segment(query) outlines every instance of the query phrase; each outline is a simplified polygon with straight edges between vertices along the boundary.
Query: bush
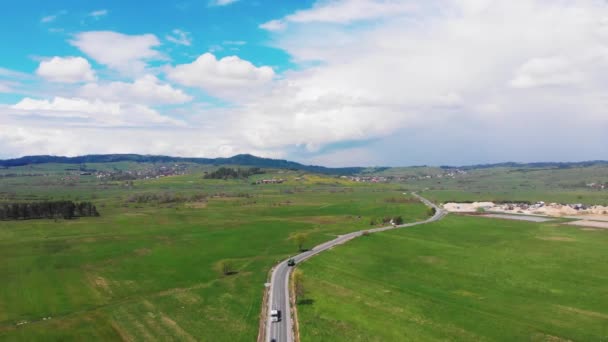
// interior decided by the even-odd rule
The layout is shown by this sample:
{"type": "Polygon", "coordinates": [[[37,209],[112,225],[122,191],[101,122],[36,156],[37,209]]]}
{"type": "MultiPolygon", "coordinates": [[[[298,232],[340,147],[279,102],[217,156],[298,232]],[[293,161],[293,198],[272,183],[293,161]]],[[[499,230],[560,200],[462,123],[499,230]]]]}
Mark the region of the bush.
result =
{"type": "Polygon", "coordinates": [[[236,274],[235,268],[233,262],[229,260],[222,260],[217,264],[217,268],[220,273],[225,276],[236,274]]]}

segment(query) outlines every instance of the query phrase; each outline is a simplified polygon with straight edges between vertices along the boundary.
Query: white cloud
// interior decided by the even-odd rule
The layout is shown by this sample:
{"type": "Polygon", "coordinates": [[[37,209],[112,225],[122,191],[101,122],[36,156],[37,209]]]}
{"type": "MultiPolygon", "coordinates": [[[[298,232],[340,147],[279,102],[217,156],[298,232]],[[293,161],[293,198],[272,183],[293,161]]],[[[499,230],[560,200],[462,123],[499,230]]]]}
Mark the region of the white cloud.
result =
{"type": "MultiPolygon", "coordinates": [[[[197,108],[197,103],[179,107],[189,126],[162,130],[148,127],[134,129],[112,128],[112,135],[105,128],[112,115],[72,110],[69,118],[62,117],[63,111],[0,109],[0,132],[10,131],[11,136],[0,134],[1,153],[36,153],[43,151],[61,154],[127,152],[217,156],[245,152],[265,155],[282,156],[294,150],[309,159],[335,164],[464,164],[472,162],[595,159],[606,158],[608,119],[606,115],[608,73],[608,4],[594,0],[548,1],[433,0],[422,2],[386,2],[361,0],[359,4],[376,3],[373,16],[357,9],[354,1],[321,1],[309,10],[299,11],[278,20],[287,29],[273,33],[273,46],[286,52],[298,67],[277,77],[273,71],[233,56],[219,59],[210,54],[201,55],[195,62],[166,68],[167,78],[185,86],[200,88],[213,95],[233,101],[228,109],[197,108]],[[328,8],[346,8],[350,10],[332,17],[328,8]],[[400,5],[402,10],[393,12],[379,7],[400,5]],[[55,116],[47,120],[35,119],[42,114],[55,116]],[[81,124],[64,129],[66,121],[81,124]],[[72,141],[85,141],[82,146],[72,141]]],[[[130,93],[135,83],[119,82],[111,88],[107,82],[92,90],[107,97],[107,103],[150,102],[139,95],[119,98],[117,92],[130,93]]],[[[131,111],[120,105],[120,121],[125,121],[131,111]]],[[[159,56],[130,58],[139,63],[159,56]]],[[[90,98],[85,106],[101,107],[90,98]]]]}
{"type": "Polygon", "coordinates": [[[573,84],[582,81],[582,74],[576,69],[572,62],[560,57],[552,57],[550,58],[533,58],[522,65],[518,70],[514,79],[509,82],[511,86],[517,88],[529,88],[543,86],[561,86],[573,84]]]}
{"type": "Polygon", "coordinates": [[[40,21],[41,23],[45,24],[53,22],[58,18],[63,15],[67,14],[67,11],[65,10],[61,10],[55,14],[42,17],[40,21]]]}
{"type": "MultiPolygon", "coordinates": [[[[216,124],[221,118],[230,117],[230,113],[214,113],[206,117],[201,124],[194,123],[190,126],[176,125],[169,127],[165,124],[145,124],[148,120],[140,119],[144,124],[136,122],[129,125],[119,125],[102,122],[87,122],[85,117],[56,117],[37,117],[33,114],[41,110],[35,110],[31,112],[0,106],[0,147],[0,157],[12,157],[36,154],[48,154],[73,156],[94,153],[131,153],[210,157],[226,157],[241,153],[253,153],[257,155],[269,157],[284,157],[280,152],[257,150],[243,143],[241,137],[237,136],[225,126],[216,124]],[[135,130],[132,126],[139,126],[135,130]]],[[[93,106],[102,111],[115,110],[114,105],[107,109],[102,105],[97,105],[94,101],[85,104],[67,105],[74,113],[74,107],[84,109],[93,106]]],[[[131,113],[134,109],[120,107],[119,112],[131,113]]],[[[91,116],[99,115],[94,111],[89,110],[91,116]]],[[[40,108],[41,104],[26,107],[40,108]]],[[[43,104],[44,109],[49,105],[43,104]]]]}
{"type": "Polygon", "coordinates": [[[275,75],[273,69],[267,66],[257,67],[250,62],[242,59],[236,56],[228,56],[218,60],[212,53],[205,53],[189,64],[181,64],[167,70],[167,76],[172,80],[182,85],[192,87],[200,88],[215,96],[223,97],[246,96],[251,93],[256,93],[266,84],[272,81],[275,75]]]}
{"type": "Polygon", "coordinates": [[[13,90],[8,84],[0,83],[0,93],[9,93],[13,91],[13,90]]]}
{"type": "Polygon", "coordinates": [[[226,45],[232,45],[241,46],[246,44],[246,41],[242,41],[240,40],[236,41],[232,41],[228,40],[229,41],[223,41],[223,44],[226,45]]]}
{"type": "Polygon", "coordinates": [[[482,0],[454,0],[443,2],[439,13],[434,1],[412,7],[407,2],[355,1],[320,1],[309,10],[300,11],[279,20],[275,27],[290,24],[290,29],[276,33],[274,46],[283,49],[297,62],[319,61],[314,66],[286,74],[272,92],[243,106],[242,132],[247,141],[260,149],[302,146],[313,152],[331,143],[384,138],[406,130],[433,131],[437,134],[454,137],[454,141],[470,140],[494,148],[498,151],[519,147],[526,149],[519,135],[524,133],[519,124],[526,121],[526,134],[533,131],[542,132],[544,144],[538,151],[564,145],[560,137],[571,128],[573,120],[594,127],[608,123],[601,110],[606,98],[602,93],[608,78],[608,5],[592,0],[579,0],[566,3],[525,0],[513,2],[497,2],[482,0]],[[451,133],[455,126],[476,127],[486,133],[483,138],[471,139],[451,133]],[[380,17],[386,19],[373,25],[329,25],[355,22],[380,17]],[[550,133],[545,129],[548,122],[560,122],[550,133]],[[492,140],[492,135],[501,136],[500,140],[492,140]],[[338,13],[337,8],[349,9],[338,13]]]}
{"type": "Polygon", "coordinates": [[[98,19],[101,17],[105,16],[109,13],[108,10],[104,9],[100,9],[102,10],[96,10],[89,13],[89,17],[90,16],[94,18],[98,19]]]}
{"type": "Polygon", "coordinates": [[[132,103],[159,104],[178,104],[191,101],[192,97],[184,93],[181,89],[177,89],[168,84],[162,84],[157,77],[150,75],[146,75],[130,83],[117,81],[113,82],[99,84],[95,83],[88,83],[79,90],[79,95],[85,98],[132,103]]]}
{"type": "Polygon", "coordinates": [[[192,42],[191,34],[188,32],[183,31],[178,29],[174,29],[171,35],[167,35],[166,38],[169,41],[176,44],[181,45],[190,46],[192,42]]]}
{"type": "Polygon", "coordinates": [[[323,23],[346,24],[357,21],[378,19],[388,17],[392,17],[413,11],[415,7],[410,1],[394,0],[331,0],[327,1],[318,1],[311,9],[301,10],[280,19],[274,19],[259,26],[262,28],[271,31],[278,31],[286,28],[288,23],[323,23]]]}
{"type": "Polygon", "coordinates": [[[235,3],[240,0],[211,0],[210,5],[213,6],[224,6],[229,5],[235,3]]]}
{"type": "Polygon", "coordinates": [[[128,35],[111,31],[89,31],[76,34],[74,39],[69,42],[96,61],[109,67],[123,72],[132,73],[142,72],[146,66],[146,62],[152,60],[161,60],[165,58],[160,52],[154,49],[162,44],[154,34],[132,35],[128,35]]]}
{"type": "Polygon", "coordinates": [[[49,23],[54,21],[57,17],[57,15],[48,15],[50,16],[46,16],[42,18],[41,17],[41,22],[44,23],[49,23]]]}
{"type": "Polygon", "coordinates": [[[10,107],[13,114],[29,117],[36,116],[61,119],[65,126],[76,125],[99,127],[107,126],[130,127],[140,127],[162,125],[182,125],[180,121],[161,115],[153,109],[142,105],[113,102],[107,102],[99,100],[90,101],[85,99],[56,97],[51,100],[43,99],[40,100],[27,97],[10,107]]]}
{"type": "Polygon", "coordinates": [[[267,22],[260,25],[258,26],[261,28],[270,31],[279,31],[285,29],[287,25],[286,24],[284,20],[280,20],[276,19],[278,20],[272,20],[267,22]]]}
{"type": "Polygon", "coordinates": [[[72,83],[94,81],[96,78],[95,73],[91,67],[90,63],[85,58],[79,57],[60,57],[56,56],[47,60],[43,60],[36,71],[37,75],[53,82],[72,83]]]}

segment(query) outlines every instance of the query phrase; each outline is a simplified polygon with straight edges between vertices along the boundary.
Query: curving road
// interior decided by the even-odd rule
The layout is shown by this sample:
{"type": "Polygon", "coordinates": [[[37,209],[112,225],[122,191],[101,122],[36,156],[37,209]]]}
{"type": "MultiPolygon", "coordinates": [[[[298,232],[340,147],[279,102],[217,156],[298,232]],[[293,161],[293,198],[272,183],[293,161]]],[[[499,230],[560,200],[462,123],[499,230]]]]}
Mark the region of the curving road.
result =
{"type": "MultiPolygon", "coordinates": [[[[269,292],[270,294],[268,302],[268,316],[266,326],[266,340],[270,341],[274,340],[278,342],[293,342],[293,332],[290,312],[288,283],[292,267],[287,266],[287,260],[284,260],[275,267],[272,273],[269,292]],[[271,322],[270,313],[271,309],[277,309],[281,311],[281,320],[278,322],[271,322]]],[[[426,199],[414,193],[412,194],[426,205],[435,209],[435,215],[427,220],[413,223],[364,230],[342,235],[335,239],[319,245],[308,251],[293,257],[297,264],[313,256],[333,247],[341,244],[360,236],[365,232],[374,233],[394,229],[410,227],[431,222],[437,221],[444,217],[446,213],[440,208],[426,199]]]]}

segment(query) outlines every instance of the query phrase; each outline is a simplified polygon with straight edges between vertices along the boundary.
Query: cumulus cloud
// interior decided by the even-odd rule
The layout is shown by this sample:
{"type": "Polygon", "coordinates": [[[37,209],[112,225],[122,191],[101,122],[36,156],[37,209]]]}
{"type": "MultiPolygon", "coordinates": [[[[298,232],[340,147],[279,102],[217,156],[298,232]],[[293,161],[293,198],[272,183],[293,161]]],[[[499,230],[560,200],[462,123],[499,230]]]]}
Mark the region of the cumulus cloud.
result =
{"type": "MultiPolygon", "coordinates": [[[[33,154],[80,155],[94,153],[131,153],[210,157],[226,157],[241,153],[253,153],[257,155],[269,157],[284,157],[281,152],[258,150],[243,143],[241,138],[232,131],[225,129],[224,124],[217,125],[218,120],[204,120],[204,123],[193,123],[189,126],[181,125],[173,125],[168,129],[167,124],[155,125],[137,123],[137,129],[133,129],[134,124],[128,125],[119,125],[103,123],[86,123],[86,118],[76,117],[37,117],[26,111],[0,106],[0,111],[5,115],[0,115],[0,145],[4,147],[0,151],[0,158],[6,158],[33,154]]],[[[77,104],[68,104],[69,108],[89,106],[77,104]]],[[[230,117],[231,113],[216,113],[222,117],[230,117]]],[[[120,111],[131,112],[133,108],[120,108],[120,111]]],[[[90,111],[91,116],[96,115],[97,111],[90,111]]],[[[41,111],[37,109],[31,113],[41,111]]],[[[90,103],[96,106],[94,101],[90,103]]],[[[33,107],[38,108],[40,104],[33,107]]]]}
{"type": "Polygon", "coordinates": [[[118,81],[105,83],[90,83],[83,86],[79,91],[80,96],[91,99],[101,99],[109,101],[114,101],[130,103],[161,104],[179,104],[191,101],[192,97],[181,90],[175,88],[169,84],[164,84],[156,77],[152,75],[145,75],[131,83],[118,81]]]}
{"type": "Polygon", "coordinates": [[[200,88],[212,95],[222,97],[246,96],[249,93],[259,91],[261,87],[273,80],[275,74],[272,68],[267,66],[257,67],[250,62],[235,56],[224,57],[218,60],[212,53],[205,53],[191,63],[178,65],[167,70],[167,76],[173,81],[185,86],[200,88]]]}
{"type": "Polygon", "coordinates": [[[166,39],[170,42],[180,45],[190,46],[192,42],[191,34],[188,32],[183,31],[178,29],[174,29],[171,34],[166,36],[166,39]]]}
{"type": "MultiPolygon", "coordinates": [[[[191,63],[165,68],[167,79],[185,86],[199,88],[212,95],[232,101],[229,109],[198,108],[187,120],[189,126],[166,130],[156,130],[148,127],[135,130],[115,129],[109,137],[100,127],[80,126],[69,132],[71,139],[91,138],[101,143],[89,146],[90,150],[71,149],[70,153],[124,151],[119,145],[132,147],[134,152],[216,156],[244,152],[276,156],[304,156],[307,160],[340,164],[464,164],[473,162],[596,159],[606,158],[608,118],[605,113],[608,102],[605,92],[608,76],[608,4],[594,0],[550,1],[431,0],[423,2],[403,1],[319,1],[312,7],[278,19],[274,25],[284,27],[271,35],[272,46],[286,52],[297,67],[277,77],[271,68],[259,66],[235,56],[218,59],[213,54],[204,54],[191,63]],[[331,14],[337,8],[351,9],[344,12],[331,14]],[[348,148],[354,141],[357,148],[348,148]]],[[[0,131],[9,130],[16,136],[0,142],[2,146],[28,145],[36,149],[35,132],[49,140],[45,147],[62,154],[63,139],[48,126],[50,121],[36,125],[36,115],[49,114],[49,109],[9,109],[16,115],[0,115],[0,131]]],[[[128,95],[135,83],[118,82],[103,102],[119,103],[134,101],[149,103],[147,99],[131,94],[132,100],[113,96],[120,91],[128,95]]],[[[69,122],[79,122],[107,116],[72,109],[69,122]]],[[[153,44],[148,46],[154,55],[125,59],[142,62],[159,57],[153,44]]],[[[179,110],[187,112],[199,105],[195,103],[179,110]]],[[[179,95],[165,88],[168,98],[179,95]]],[[[160,80],[150,80],[151,84],[164,85],[160,80]]],[[[122,121],[128,111],[121,106],[122,121]]],[[[98,106],[88,96],[88,105],[98,106]]],[[[107,90],[94,88],[101,95],[107,90]]]]}
{"type": "Polygon", "coordinates": [[[402,14],[412,12],[415,7],[410,1],[394,0],[330,0],[317,2],[312,8],[298,11],[281,19],[274,19],[259,26],[262,28],[271,31],[278,31],[286,28],[288,23],[331,23],[346,24],[357,21],[378,19],[388,17],[393,17],[402,14]]]}
{"type": "Polygon", "coordinates": [[[55,97],[51,100],[45,99],[34,99],[27,97],[10,107],[12,111],[8,114],[13,114],[21,116],[34,117],[38,116],[59,119],[65,126],[77,125],[98,127],[102,126],[133,127],[164,125],[181,125],[180,121],[161,115],[155,110],[143,105],[118,103],[119,102],[107,102],[99,100],[90,101],[82,98],[71,98],[55,97]]]}
{"type": "Polygon", "coordinates": [[[144,71],[147,61],[164,59],[164,56],[158,51],[154,49],[162,44],[154,34],[132,35],[128,35],[111,31],[90,31],[76,34],[70,43],[99,63],[120,71],[131,73],[144,71]]]}
{"type": "Polygon", "coordinates": [[[42,61],[36,71],[37,75],[51,82],[74,83],[92,81],[96,79],[95,73],[90,64],[85,58],[79,57],[56,57],[42,61]]]}
{"type": "Polygon", "coordinates": [[[298,62],[319,61],[316,66],[287,74],[273,93],[249,104],[243,108],[248,128],[243,125],[243,136],[259,148],[298,145],[313,151],[331,143],[384,138],[405,131],[434,129],[435,134],[450,136],[455,123],[465,127],[476,127],[490,134],[476,140],[455,136],[454,141],[491,146],[499,151],[505,149],[505,144],[525,149],[519,135],[524,133],[518,123],[525,121],[530,133],[542,129],[544,142],[539,151],[564,145],[563,134],[572,128],[573,120],[588,125],[606,125],[608,119],[599,114],[606,98],[601,91],[607,78],[608,8],[604,2],[581,0],[567,3],[530,0],[511,2],[497,2],[481,0],[455,0],[444,2],[440,12],[433,1],[413,7],[406,1],[320,1],[310,9],[296,12],[271,24],[280,29],[289,23],[291,29],[275,33],[275,46],[288,52],[298,62]],[[341,25],[380,17],[387,19],[372,25],[341,25]],[[546,132],[547,122],[558,122],[552,132],[546,132]],[[492,140],[491,135],[500,136],[500,140],[492,140]],[[337,8],[352,9],[338,13],[337,8]]]}

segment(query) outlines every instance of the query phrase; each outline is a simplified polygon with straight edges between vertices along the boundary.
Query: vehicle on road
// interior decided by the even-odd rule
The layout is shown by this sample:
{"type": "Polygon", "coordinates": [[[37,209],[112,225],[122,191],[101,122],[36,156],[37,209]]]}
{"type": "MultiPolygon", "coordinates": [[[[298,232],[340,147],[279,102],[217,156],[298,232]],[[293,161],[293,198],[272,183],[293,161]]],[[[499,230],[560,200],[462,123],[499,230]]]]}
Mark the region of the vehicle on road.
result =
{"type": "Polygon", "coordinates": [[[271,310],[271,321],[274,322],[279,322],[281,319],[281,311],[276,309],[272,309],[274,310],[271,310]]]}
{"type": "Polygon", "coordinates": [[[295,266],[296,262],[295,263],[295,259],[291,258],[290,260],[289,258],[287,265],[290,266],[295,266]]]}

